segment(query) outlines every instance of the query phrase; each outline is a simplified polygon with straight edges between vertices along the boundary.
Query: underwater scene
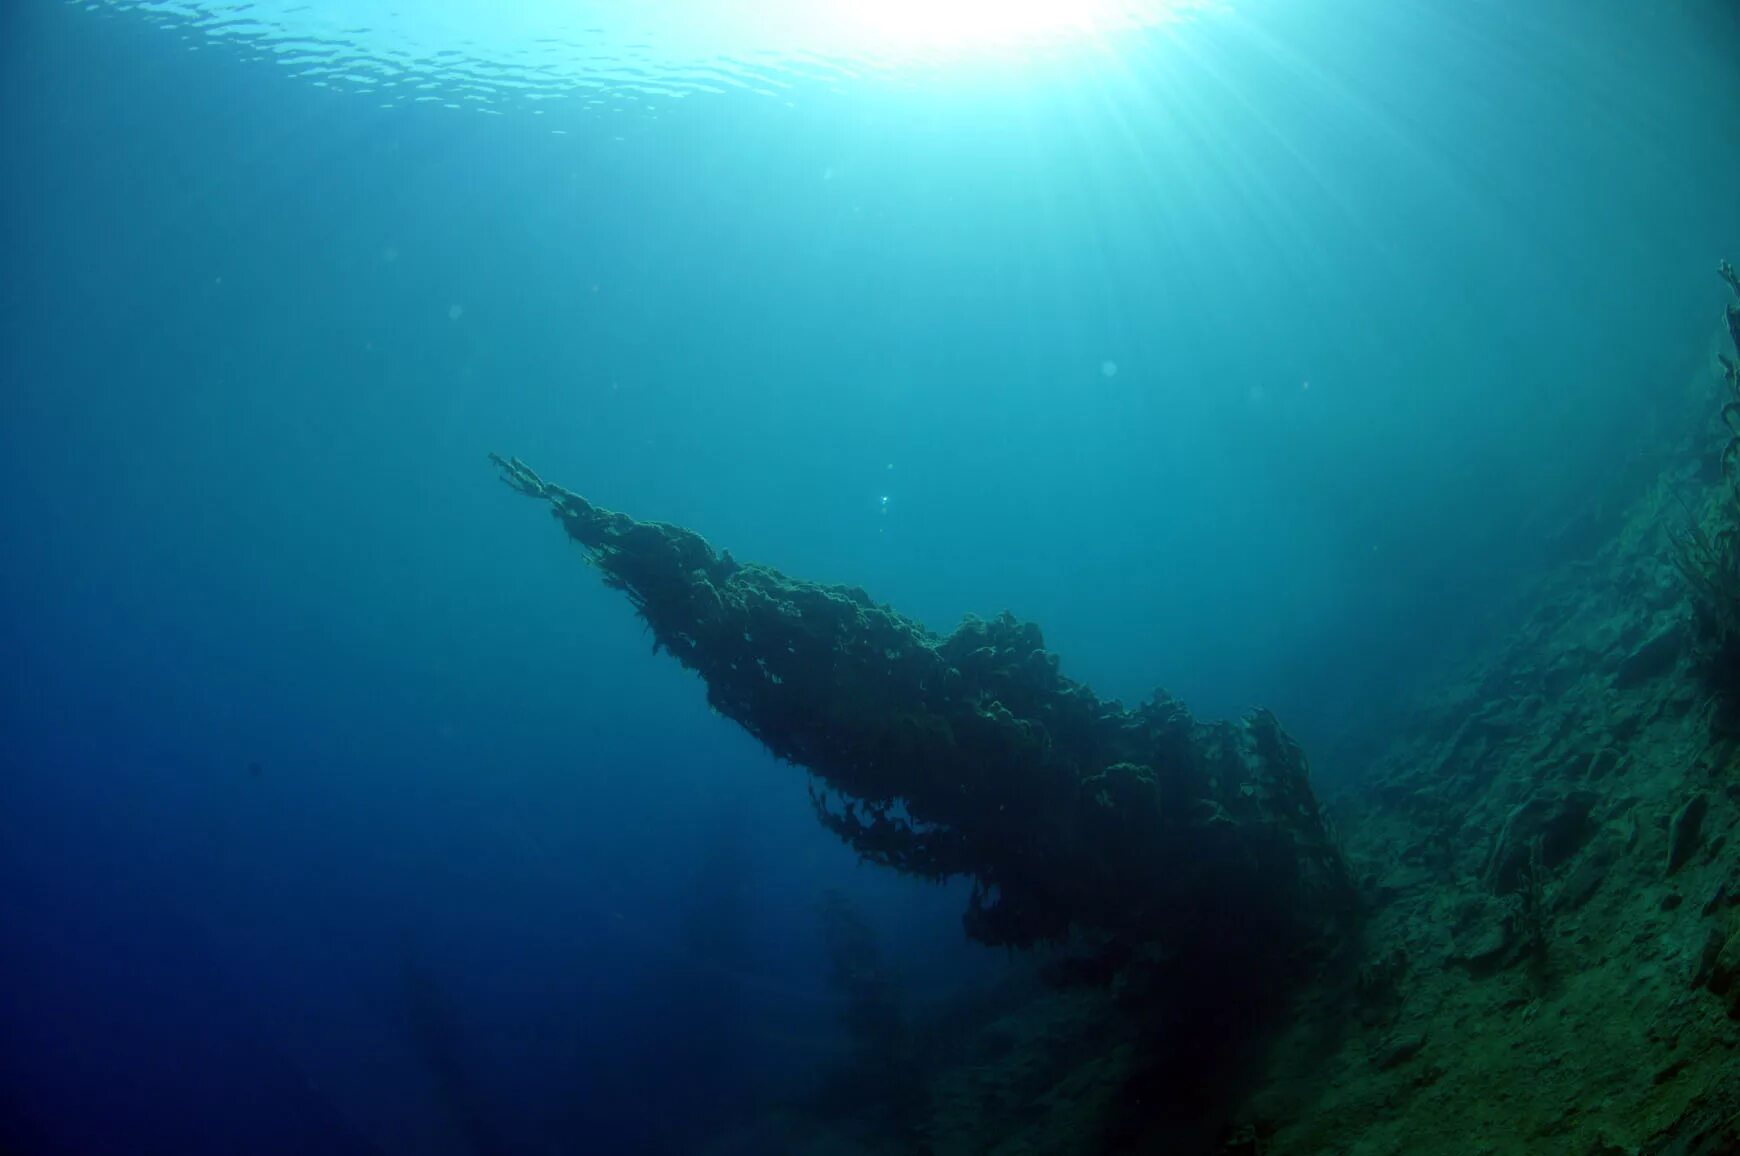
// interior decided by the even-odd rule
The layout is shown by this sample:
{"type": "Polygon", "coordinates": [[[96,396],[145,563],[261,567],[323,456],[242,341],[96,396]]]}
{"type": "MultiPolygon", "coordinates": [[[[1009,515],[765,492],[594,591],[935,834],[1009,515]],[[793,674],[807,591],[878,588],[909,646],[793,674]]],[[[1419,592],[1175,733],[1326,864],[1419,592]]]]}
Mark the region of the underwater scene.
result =
{"type": "Polygon", "coordinates": [[[1740,273],[1740,4],[1706,0],[8,0],[0,32],[0,1156],[1724,1156],[1740,1150],[1740,273]]]}

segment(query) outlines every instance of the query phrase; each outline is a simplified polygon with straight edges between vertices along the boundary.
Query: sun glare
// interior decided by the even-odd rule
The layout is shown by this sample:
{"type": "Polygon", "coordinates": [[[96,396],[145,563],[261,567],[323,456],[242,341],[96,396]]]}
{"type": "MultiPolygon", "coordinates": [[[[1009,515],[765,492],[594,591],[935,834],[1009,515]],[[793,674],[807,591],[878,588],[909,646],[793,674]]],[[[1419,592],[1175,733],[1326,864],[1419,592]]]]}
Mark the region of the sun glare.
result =
{"type": "Polygon", "coordinates": [[[1152,23],[1174,6],[1160,3],[1137,5],[1109,0],[835,0],[811,10],[834,11],[839,33],[862,53],[929,56],[1017,50],[1078,40],[1152,23]]]}
{"type": "Polygon", "coordinates": [[[765,0],[736,6],[741,20],[734,39],[751,40],[809,54],[891,63],[932,61],[970,55],[1010,53],[1058,46],[1166,22],[1187,9],[1201,6],[1200,0],[765,0]]]}
{"type": "MultiPolygon", "coordinates": [[[[748,60],[805,59],[892,68],[943,63],[967,57],[1011,55],[1068,46],[1170,22],[1217,0],[645,0],[623,13],[621,29],[635,28],[643,42],[670,55],[748,60]]],[[[523,13],[550,9],[530,0],[523,13]]]]}

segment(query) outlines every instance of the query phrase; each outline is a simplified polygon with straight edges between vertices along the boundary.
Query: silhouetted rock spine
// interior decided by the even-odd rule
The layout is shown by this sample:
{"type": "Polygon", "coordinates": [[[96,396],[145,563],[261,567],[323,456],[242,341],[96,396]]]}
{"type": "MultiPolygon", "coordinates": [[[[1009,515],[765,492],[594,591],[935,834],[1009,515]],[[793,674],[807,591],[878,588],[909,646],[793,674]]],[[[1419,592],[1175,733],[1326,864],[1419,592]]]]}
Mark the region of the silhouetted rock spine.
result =
{"type": "Polygon", "coordinates": [[[755,735],[774,755],[813,772],[812,797],[820,820],[867,859],[927,879],[967,875],[974,885],[964,920],[967,934],[983,943],[1019,947],[1074,939],[1117,959],[1141,958],[1162,973],[1295,974],[1339,943],[1355,904],[1344,861],[1309,786],[1305,755],[1269,712],[1257,710],[1242,720],[1201,723],[1163,692],[1132,711],[1061,675],[1035,623],[970,617],[944,638],[854,588],[806,582],[716,551],[694,531],[611,512],[541,478],[521,461],[490,455],[510,488],[543,501],[611,587],[625,593],[661,647],[704,678],[711,706],[755,735]]]}

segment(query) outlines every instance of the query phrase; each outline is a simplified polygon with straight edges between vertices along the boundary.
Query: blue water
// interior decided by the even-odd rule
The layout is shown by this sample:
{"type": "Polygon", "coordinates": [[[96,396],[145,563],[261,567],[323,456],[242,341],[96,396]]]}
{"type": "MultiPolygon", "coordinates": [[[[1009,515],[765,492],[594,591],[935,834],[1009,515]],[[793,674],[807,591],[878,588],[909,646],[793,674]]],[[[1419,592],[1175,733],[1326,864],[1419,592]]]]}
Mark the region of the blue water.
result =
{"type": "Polygon", "coordinates": [[[824,46],[743,43],[716,54],[598,33],[572,13],[544,43],[532,8],[441,54],[454,13],[385,30],[320,0],[274,24],[271,8],[15,1],[0,16],[0,656],[0,1150],[19,1153],[699,1152],[789,1095],[844,1048],[817,907],[830,888],[857,905],[914,1002],[988,989],[1015,965],[962,939],[962,889],[924,887],[858,864],[814,822],[802,777],[707,710],[701,685],[666,659],[539,509],[496,484],[485,451],[512,453],[603,505],[694,527],[739,558],[865,588],[936,628],[1006,608],[1041,622],[1069,673],[1130,702],[1163,685],[1208,717],[1268,704],[1315,755],[1320,786],[1347,789],[1410,688],[1495,622],[1527,576],[1580,548],[1620,480],[1685,435],[1721,299],[1714,262],[1740,252],[1740,21],[1721,3],[1256,0],[1016,53],[827,54],[824,46]]]}

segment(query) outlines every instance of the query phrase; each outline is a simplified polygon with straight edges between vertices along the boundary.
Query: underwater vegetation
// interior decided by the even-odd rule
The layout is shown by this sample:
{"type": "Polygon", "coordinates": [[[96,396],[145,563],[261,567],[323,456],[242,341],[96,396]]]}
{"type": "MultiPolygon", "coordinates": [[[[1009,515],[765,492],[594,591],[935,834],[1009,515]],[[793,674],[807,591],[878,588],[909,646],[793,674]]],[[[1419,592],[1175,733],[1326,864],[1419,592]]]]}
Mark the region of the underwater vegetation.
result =
{"type": "MultiPolygon", "coordinates": [[[[1272,714],[1260,710],[1237,722],[1200,723],[1165,693],[1131,711],[1062,675],[1037,626],[1006,614],[990,621],[971,617],[942,637],[855,588],[809,582],[717,552],[696,532],[606,510],[540,477],[521,461],[491,456],[509,487],[543,501],[611,587],[624,592],[661,647],[704,678],[712,708],[745,728],[776,756],[811,771],[816,814],[865,859],[923,879],[968,876],[974,884],[963,926],[977,942],[1013,948],[1069,943],[1089,961],[1080,971],[1145,989],[1212,1035],[1242,1037],[1285,992],[1344,943],[1357,906],[1347,868],[1309,785],[1305,755],[1272,714]]],[[[1171,1040],[1181,1055],[1215,1051],[1191,1029],[1171,1040]]]]}
{"type": "Polygon", "coordinates": [[[1707,665],[1715,681],[1732,694],[1740,694],[1740,366],[1734,358],[1740,357],[1740,279],[1729,262],[1723,261],[1718,270],[1736,299],[1725,306],[1725,326],[1735,355],[1718,354],[1725,399],[1717,414],[1726,436],[1719,455],[1721,484],[1701,516],[1688,510],[1687,527],[1673,536],[1673,560],[1690,588],[1693,619],[1707,665]]]}

